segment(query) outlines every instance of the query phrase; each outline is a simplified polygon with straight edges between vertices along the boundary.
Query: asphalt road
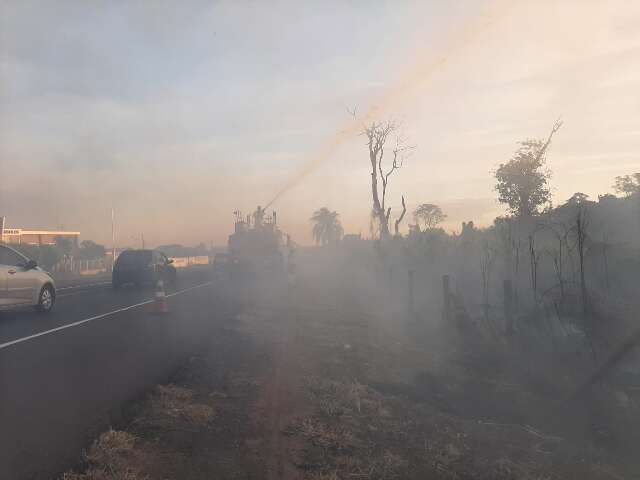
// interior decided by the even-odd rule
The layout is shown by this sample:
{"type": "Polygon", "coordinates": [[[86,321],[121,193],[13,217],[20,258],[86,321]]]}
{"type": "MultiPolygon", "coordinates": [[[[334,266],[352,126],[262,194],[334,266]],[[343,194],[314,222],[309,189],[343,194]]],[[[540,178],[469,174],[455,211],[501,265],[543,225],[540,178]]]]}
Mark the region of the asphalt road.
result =
{"type": "Polygon", "coordinates": [[[152,314],[152,290],[125,289],[113,291],[108,283],[83,281],[82,285],[66,284],[60,287],[54,311],[47,315],[40,315],[30,310],[0,313],[0,480],[48,479],[77,463],[79,452],[101,431],[118,421],[123,403],[143,393],[147,388],[164,379],[190,354],[206,345],[206,341],[220,323],[230,316],[233,307],[212,285],[205,270],[181,271],[178,284],[167,291],[170,313],[162,315],[152,314]]]}
{"type": "MultiPolygon", "coordinates": [[[[69,324],[98,315],[149,300],[153,297],[154,291],[149,288],[144,289],[126,288],[116,291],[111,288],[110,278],[106,276],[100,276],[95,279],[86,279],[80,278],[57,283],[57,292],[56,303],[52,312],[45,315],[39,314],[29,307],[18,310],[0,312],[0,348],[8,342],[69,324]]],[[[209,280],[206,270],[202,269],[182,271],[178,282],[175,286],[165,289],[168,294],[209,280]]]]}

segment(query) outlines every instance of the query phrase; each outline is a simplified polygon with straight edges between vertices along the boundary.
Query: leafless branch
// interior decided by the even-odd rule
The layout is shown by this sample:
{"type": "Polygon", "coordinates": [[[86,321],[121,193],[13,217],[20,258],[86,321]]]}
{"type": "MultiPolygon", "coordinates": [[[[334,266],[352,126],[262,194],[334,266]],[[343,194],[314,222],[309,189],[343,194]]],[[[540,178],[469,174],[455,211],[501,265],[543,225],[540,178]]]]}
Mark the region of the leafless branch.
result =
{"type": "Polygon", "coordinates": [[[390,209],[387,208],[386,200],[389,182],[394,171],[402,168],[404,161],[411,153],[414,147],[406,145],[405,138],[399,131],[399,126],[394,120],[383,122],[374,122],[364,128],[362,133],[366,136],[370,159],[373,203],[373,211],[377,216],[381,225],[381,236],[387,236],[389,232],[390,209]],[[390,165],[385,165],[385,156],[387,144],[390,135],[396,134],[390,165]],[[381,197],[378,192],[379,180],[381,184],[381,197]]]}
{"type": "Polygon", "coordinates": [[[563,124],[561,118],[558,118],[554,124],[550,133],[546,141],[543,146],[539,149],[538,154],[536,160],[538,160],[543,157],[547,150],[555,133],[560,129],[563,124]]]}
{"type": "Polygon", "coordinates": [[[404,196],[402,196],[402,205],[403,209],[401,214],[395,222],[395,235],[399,237],[399,226],[402,221],[403,220],[407,210],[406,207],[404,196]]]}

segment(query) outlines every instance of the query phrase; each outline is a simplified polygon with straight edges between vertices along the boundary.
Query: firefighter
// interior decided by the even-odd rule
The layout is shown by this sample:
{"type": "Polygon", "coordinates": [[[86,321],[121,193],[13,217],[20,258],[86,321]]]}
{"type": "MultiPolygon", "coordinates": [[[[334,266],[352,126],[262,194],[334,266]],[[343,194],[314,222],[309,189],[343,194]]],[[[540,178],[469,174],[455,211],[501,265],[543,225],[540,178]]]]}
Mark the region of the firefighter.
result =
{"type": "Polygon", "coordinates": [[[265,212],[266,211],[260,207],[262,206],[258,206],[255,213],[254,214],[254,220],[255,228],[261,228],[263,224],[265,212]]]}

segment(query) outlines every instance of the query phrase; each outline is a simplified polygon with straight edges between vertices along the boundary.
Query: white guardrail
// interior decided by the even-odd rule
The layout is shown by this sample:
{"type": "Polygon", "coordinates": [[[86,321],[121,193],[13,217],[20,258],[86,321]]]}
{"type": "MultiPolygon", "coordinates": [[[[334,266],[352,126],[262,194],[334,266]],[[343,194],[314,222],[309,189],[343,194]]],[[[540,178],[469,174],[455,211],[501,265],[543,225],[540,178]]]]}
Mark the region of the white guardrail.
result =
{"type": "Polygon", "coordinates": [[[189,257],[170,257],[171,260],[173,260],[173,266],[177,268],[183,268],[196,265],[207,265],[211,262],[208,256],[191,256],[189,257]]]}

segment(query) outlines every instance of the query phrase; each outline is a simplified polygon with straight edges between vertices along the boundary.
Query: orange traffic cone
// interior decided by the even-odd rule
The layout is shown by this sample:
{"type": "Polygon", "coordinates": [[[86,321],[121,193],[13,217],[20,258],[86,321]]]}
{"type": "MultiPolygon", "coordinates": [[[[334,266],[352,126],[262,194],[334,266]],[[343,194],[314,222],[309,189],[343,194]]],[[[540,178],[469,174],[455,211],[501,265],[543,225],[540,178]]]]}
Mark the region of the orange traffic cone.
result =
{"type": "Polygon", "coordinates": [[[157,284],[155,295],[154,309],[154,313],[161,314],[168,313],[168,304],[166,295],[164,289],[164,282],[160,279],[157,284]]]}

